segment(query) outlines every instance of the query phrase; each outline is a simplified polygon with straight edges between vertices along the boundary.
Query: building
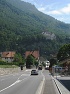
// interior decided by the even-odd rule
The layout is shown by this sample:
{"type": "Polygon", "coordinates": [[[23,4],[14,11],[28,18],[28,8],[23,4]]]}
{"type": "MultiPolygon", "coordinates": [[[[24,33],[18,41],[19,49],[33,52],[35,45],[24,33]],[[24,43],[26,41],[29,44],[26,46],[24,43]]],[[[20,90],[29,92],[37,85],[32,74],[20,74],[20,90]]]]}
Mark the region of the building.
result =
{"type": "Polygon", "coordinates": [[[39,51],[26,51],[25,53],[25,57],[26,59],[28,55],[32,55],[33,56],[38,60],[39,60],[39,51]]]}
{"type": "Polygon", "coordinates": [[[6,62],[12,62],[14,59],[15,52],[13,51],[5,51],[7,52],[2,52],[1,55],[2,60],[6,62]]]}

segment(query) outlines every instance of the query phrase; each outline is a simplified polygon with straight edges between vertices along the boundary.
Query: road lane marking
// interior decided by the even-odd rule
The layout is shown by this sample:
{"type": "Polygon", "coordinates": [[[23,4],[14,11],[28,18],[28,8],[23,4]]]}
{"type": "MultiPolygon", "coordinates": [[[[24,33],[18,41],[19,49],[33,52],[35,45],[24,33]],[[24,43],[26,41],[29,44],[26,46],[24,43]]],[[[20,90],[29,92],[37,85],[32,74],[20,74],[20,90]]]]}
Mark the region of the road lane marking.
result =
{"type": "Polygon", "coordinates": [[[19,76],[17,80],[19,80],[21,77],[27,75],[25,76],[30,76],[27,74],[23,74],[19,76]]]}
{"type": "MultiPolygon", "coordinates": [[[[20,74],[22,75],[16,74],[12,74],[12,76],[20,76],[16,79],[18,80],[23,76],[30,76],[30,74],[20,74]]],[[[1,79],[0,81],[3,81],[9,78],[4,78],[6,79],[1,79]]],[[[6,74],[6,76],[7,76],[7,75],[6,74]]],[[[4,75],[4,77],[5,77],[5,76],[4,75]]]]}
{"type": "Polygon", "coordinates": [[[4,91],[5,90],[6,90],[11,87],[21,82],[22,81],[27,79],[28,78],[23,78],[25,79],[19,80],[19,79],[15,82],[9,86],[1,90],[0,89],[0,93],[4,91]]]}
{"type": "Polygon", "coordinates": [[[45,83],[45,77],[42,72],[41,73],[43,77],[43,79],[40,84],[36,92],[36,94],[43,94],[45,83]]]}
{"type": "MultiPolygon", "coordinates": [[[[9,77],[4,78],[6,77],[4,75],[0,81],[6,80],[10,78],[10,76],[17,76],[19,75],[12,75],[14,74],[10,75],[9,77]]],[[[7,75],[6,74],[6,76],[7,76],[7,75]]]]}
{"type": "Polygon", "coordinates": [[[7,89],[20,82],[22,80],[18,80],[9,86],[1,90],[0,91],[1,92],[7,89]]]}
{"type": "MultiPolygon", "coordinates": [[[[2,74],[0,77],[12,76],[13,74],[13,76],[20,75],[18,74],[23,72],[17,72],[19,73],[15,73],[4,75],[2,74]]],[[[25,70],[23,73],[27,72],[25,71],[31,71],[29,70],[25,70]]]]}

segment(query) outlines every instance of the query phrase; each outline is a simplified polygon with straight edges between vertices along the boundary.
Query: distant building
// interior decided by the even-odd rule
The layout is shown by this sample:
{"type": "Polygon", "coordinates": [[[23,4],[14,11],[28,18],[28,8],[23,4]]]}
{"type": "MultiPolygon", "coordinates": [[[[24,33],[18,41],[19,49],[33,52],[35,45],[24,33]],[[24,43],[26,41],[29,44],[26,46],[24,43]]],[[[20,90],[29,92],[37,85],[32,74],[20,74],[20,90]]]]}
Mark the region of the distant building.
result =
{"type": "Polygon", "coordinates": [[[28,55],[32,55],[33,56],[38,60],[39,60],[39,51],[26,51],[25,53],[25,57],[26,59],[28,55]]]}
{"type": "Polygon", "coordinates": [[[2,52],[1,55],[2,60],[6,62],[12,62],[14,59],[15,52],[13,51],[5,51],[7,52],[2,52]]]}
{"type": "Polygon", "coordinates": [[[46,38],[47,39],[53,40],[56,39],[56,35],[54,33],[50,32],[45,31],[47,32],[42,32],[42,33],[46,38]]]}

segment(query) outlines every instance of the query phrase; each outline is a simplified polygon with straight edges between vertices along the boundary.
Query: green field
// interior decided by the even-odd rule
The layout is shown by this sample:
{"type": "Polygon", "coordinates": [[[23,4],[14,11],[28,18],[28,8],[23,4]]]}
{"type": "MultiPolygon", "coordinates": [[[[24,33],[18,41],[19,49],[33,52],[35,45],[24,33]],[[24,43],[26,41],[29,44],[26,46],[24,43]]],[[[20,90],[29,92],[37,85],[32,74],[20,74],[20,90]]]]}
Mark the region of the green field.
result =
{"type": "Polygon", "coordinates": [[[0,68],[17,68],[19,66],[13,65],[0,65],[0,68]]]}

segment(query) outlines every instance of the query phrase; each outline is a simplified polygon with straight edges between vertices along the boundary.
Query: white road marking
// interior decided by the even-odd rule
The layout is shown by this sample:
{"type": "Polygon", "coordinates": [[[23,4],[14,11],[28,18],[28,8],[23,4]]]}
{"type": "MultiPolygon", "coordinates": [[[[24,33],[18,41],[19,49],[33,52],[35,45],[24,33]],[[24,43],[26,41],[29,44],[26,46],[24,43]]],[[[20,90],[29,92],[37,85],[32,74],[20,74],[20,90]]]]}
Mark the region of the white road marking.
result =
{"type": "MultiPolygon", "coordinates": [[[[7,80],[9,78],[6,77],[5,79],[1,79],[0,81],[7,80]]],[[[5,76],[9,76],[11,75],[7,75],[3,76],[0,76],[4,78],[5,76]]],[[[18,74],[13,75],[13,74],[10,76],[17,76],[18,74]]]]}
{"type": "Polygon", "coordinates": [[[41,73],[43,77],[43,79],[40,84],[36,92],[36,94],[43,94],[45,82],[45,77],[42,72],[41,73]]]}
{"type": "MultiPolygon", "coordinates": [[[[21,80],[20,79],[21,76],[27,75],[30,76],[27,74],[24,74],[20,75],[17,79],[17,81],[16,81],[12,84],[5,88],[1,90],[0,91],[0,92],[4,92],[2,91],[6,90],[11,87],[21,82],[22,81],[27,79],[28,77],[25,78],[21,80]]],[[[9,75],[15,76],[19,74],[17,72],[16,74],[12,74],[1,76],[2,77],[11,76],[9,75]]],[[[6,79],[1,79],[1,81],[5,80],[6,79]]],[[[25,70],[28,71],[30,70],[25,70]]]]}
{"type": "Polygon", "coordinates": [[[7,89],[20,82],[22,80],[18,80],[9,86],[1,90],[0,91],[1,92],[7,89]]]}
{"type": "Polygon", "coordinates": [[[19,77],[18,80],[9,86],[1,90],[0,91],[1,92],[2,92],[7,89],[17,84],[22,81],[27,79],[28,78],[21,79],[23,80],[19,80],[19,77]]]}

